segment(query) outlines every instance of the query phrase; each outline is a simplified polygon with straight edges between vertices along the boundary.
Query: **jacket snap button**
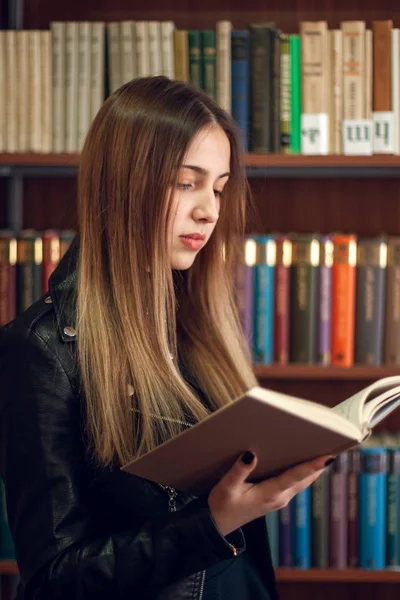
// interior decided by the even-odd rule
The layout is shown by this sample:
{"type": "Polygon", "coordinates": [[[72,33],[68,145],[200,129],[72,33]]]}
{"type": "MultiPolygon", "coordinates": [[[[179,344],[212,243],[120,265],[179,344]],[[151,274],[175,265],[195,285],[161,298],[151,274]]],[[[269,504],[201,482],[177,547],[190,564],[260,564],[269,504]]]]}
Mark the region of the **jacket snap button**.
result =
{"type": "Polygon", "coordinates": [[[52,302],[52,298],[49,296],[47,296],[44,300],[45,303],[47,304],[51,304],[52,302]]]}
{"type": "Polygon", "coordinates": [[[76,330],[73,328],[69,326],[65,326],[63,330],[65,335],[66,335],[69,337],[75,337],[77,334],[76,330]]]}

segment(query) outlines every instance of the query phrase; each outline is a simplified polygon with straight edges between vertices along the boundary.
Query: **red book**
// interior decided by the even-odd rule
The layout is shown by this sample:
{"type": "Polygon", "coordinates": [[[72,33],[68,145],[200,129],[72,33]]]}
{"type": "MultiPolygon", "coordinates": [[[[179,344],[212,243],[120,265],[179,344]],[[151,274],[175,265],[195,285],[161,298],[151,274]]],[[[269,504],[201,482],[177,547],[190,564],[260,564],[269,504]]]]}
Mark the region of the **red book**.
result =
{"type": "Polygon", "coordinates": [[[43,294],[48,290],[48,282],[52,273],[58,264],[60,259],[60,240],[58,231],[52,230],[46,230],[43,235],[43,294]]]}
{"type": "Polygon", "coordinates": [[[276,241],[275,289],[274,312],[274,361],[279,364],[287,364],[289,361],[290,317],[290,271],[292,259],[292,244],[288,236],[277,236],[276,241]]]}
{"type": "Polygon", "coordinates": [[[0,230],[0,328],[15,318],[16,314],[16,273],[17,251],[17,241],[12,231],[6,230],[0,230]]]}

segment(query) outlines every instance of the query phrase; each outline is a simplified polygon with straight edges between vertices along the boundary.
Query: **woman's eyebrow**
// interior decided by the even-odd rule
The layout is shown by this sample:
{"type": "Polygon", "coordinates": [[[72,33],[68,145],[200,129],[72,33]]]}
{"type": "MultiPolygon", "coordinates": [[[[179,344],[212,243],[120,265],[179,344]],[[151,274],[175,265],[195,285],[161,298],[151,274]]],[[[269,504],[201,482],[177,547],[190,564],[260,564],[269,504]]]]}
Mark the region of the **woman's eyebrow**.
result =
{"type": "MultiPolygon", "coordinates": [[[[186,164],[181,166],[181,168],[191,169],[192,170],[202,175],[202,176],[206,176],[210,174],[208,170],[198,166],[192,165],[186,165],[186,164]]],[[[217,179],[219,179],[230,176],[230,172],[226,172],[218,176],[217,179]]]]}

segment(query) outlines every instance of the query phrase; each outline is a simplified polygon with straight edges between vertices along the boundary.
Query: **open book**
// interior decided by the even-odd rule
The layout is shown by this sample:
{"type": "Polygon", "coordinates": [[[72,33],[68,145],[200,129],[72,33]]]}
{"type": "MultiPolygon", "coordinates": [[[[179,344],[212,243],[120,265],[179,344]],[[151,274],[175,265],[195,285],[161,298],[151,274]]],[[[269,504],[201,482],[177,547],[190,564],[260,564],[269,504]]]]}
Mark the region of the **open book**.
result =
{"type": "Polygon", "coordinates": [[[229,469],[240,454],[250,449],[258,455],[258,464],[249,481],[256,482],[279,473],[289,467],[307,460],[328,454],[335,455],[360,443],[369,437],[372,428],[400,405],[400,375],[381,379],[334,407],[328,408],[320,404],[259,387],[254,387],[228,405],[216,411],[202,421],[143,456],[123,466],[123,471],[196,495],[207,493],[229,469]]]}

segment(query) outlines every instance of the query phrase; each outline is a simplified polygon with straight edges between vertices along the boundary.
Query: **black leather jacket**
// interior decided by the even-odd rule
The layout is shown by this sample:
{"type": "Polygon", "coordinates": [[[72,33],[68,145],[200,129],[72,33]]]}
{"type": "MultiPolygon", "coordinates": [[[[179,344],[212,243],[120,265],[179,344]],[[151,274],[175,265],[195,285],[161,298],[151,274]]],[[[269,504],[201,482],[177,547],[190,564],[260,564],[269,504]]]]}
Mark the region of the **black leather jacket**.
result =
{"type": "MultiPolygon", "coordinates": [[[[74,294],[76,287],[77,245],[75,241],[50,279],[49,293],[0,332],[0,471],[5,483],[9,521],[16,549],[16,556],[22,580],[18,595],[18,600],[145,600],[201,600],[205,569],[232,555],[232,548],[215,526],[204,497],[195,499],[183,494],[177,495],[177,512],[169,512],[168,496],[161,486],[115,469],[98,469],[90,461],[85,440],[84,411],[77,369],[74,294]]],[[[277,598],[264,519],[260,519],[233,533],[228,540],[240,551],[253,552],[268,587],[271,599],[277,598]]]]}

